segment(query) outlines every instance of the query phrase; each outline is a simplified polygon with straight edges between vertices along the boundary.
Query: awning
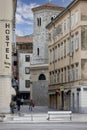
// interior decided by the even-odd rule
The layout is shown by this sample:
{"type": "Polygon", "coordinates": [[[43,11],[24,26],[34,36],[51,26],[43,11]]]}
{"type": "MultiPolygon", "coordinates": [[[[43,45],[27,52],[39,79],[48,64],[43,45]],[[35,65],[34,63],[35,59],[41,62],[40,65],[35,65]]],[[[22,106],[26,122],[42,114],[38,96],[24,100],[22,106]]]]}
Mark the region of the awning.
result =
{"type": "Polygon", "coordinates": [[[16,95],[15,89],[12,87],[11,88],[11,95],[16,95]]]}

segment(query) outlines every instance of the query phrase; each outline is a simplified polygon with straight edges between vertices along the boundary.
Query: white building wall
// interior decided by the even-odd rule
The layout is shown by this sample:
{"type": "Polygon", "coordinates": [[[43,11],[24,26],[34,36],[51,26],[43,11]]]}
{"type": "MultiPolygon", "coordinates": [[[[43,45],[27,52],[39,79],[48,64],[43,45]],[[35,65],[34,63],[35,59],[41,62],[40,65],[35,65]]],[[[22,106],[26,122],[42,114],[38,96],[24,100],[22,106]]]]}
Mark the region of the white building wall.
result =
{"type": "Polygon", "coordinates": [[[28,53],[20,53],[18,54],[18,58],[19,66],[18,64],[19,76],[19,91],[30,91],[30,88],[26,88],[25,85],[25,80],[30,80],[30,74],[25,74],[25,67],[30,67],[30,62],[25,62],[25,56],[28,55],[31,57],[32,54],[28,53]]]}
{"type": "Polygon", "coordinates": [[[13,0],[0,0],[0,113],[6,113],[10,112],[10,108],[9,106],[11,99],[11,91],[12,83],[11,85],[12,73],[12,31],[13,25],[12,27],[13,19],[13,0]]]}

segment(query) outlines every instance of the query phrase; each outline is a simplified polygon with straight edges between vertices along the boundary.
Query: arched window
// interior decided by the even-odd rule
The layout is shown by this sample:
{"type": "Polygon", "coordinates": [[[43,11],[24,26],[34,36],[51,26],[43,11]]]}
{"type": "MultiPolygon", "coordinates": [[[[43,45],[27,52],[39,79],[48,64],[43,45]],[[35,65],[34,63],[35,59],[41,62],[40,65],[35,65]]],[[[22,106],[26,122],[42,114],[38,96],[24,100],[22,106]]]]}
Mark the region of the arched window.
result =
{"type": "Polygon", "coordinates": [[[37,18],[37,26],[41,26],[41,17],[39,18],[37,18]]]}
{"type": "Polygon", "coordinates": [[[46,78],[44,74],[40,74],[38,81],[39,80],[46,80],[46,78]]]}

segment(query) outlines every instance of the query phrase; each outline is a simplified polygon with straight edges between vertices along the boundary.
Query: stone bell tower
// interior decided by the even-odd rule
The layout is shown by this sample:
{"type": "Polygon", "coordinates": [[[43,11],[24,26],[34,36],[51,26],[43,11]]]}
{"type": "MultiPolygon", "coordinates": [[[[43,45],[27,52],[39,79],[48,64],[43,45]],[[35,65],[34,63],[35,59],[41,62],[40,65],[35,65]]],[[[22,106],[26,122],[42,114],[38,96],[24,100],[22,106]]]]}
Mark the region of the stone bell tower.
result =
{"type": "Polygon", "coordinates": [[[34,17],[34,27],[33,44],[33,53],[31,65],[31,97],[35,102],[36,105],[45,106],[48,104],[48,74],[49,76],[48,71],[48,32],[46,28],[47,24],[49,24],[53,18],[54,18],[65,8],[61,7],[60,7],[56,5],[50,4],[46,4],[41,6],[40,6],[32,9],[34,17]]]}

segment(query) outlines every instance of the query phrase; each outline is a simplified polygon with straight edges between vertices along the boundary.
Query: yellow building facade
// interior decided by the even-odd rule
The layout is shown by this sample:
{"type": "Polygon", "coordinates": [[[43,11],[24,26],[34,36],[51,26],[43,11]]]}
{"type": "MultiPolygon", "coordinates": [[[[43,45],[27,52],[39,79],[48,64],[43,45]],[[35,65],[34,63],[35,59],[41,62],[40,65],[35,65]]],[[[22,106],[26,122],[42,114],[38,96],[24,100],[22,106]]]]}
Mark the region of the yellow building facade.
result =
{"type": "Polygon", "coordinates": [[[81,112],[86,113],[87,111],[87,105],[86,101],[87,97],[87,51],[87,14],[86,16],[87,8],[87,1],[85,0],[74,0],[70,5],[63,10],[52,22],[47,25],[47,29],[49,30],[49,44],[48,48],[49,52],[49,87],[48,91],[49,101],[49,107],[52,108],[59,110],[71,110],[74,112],[81,112]]]}

